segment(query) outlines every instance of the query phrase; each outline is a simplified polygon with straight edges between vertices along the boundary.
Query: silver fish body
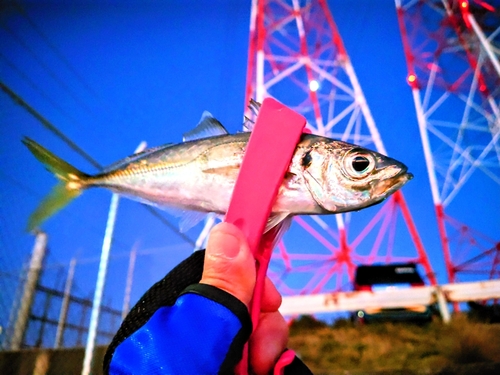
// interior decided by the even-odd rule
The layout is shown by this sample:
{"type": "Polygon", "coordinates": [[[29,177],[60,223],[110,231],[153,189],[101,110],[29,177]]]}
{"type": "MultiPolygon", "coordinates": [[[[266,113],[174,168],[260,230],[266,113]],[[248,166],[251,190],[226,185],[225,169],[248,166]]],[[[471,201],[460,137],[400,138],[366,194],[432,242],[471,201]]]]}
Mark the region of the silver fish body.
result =
{"type": "MultiPolygon", "coordinates": [[[[250,133],[220,134],[226,132],[217,120],[205,115],[200,124],[206,127],[220,126],[219,135],[189,141],[174,145],[163,146],[123,159],[97,175],[89,176],[70,166],[30,139],[23,141],[37,158],[46,164],[62,181],[64,188],[59,188],[64,194],[74,194],[68,198],[54,194],[35,211],[30,222],[30,227],[34,227],[86,188],[93,187],[104,187],[130,198],[158,206],[173,207],[184,210],[223,213],[227,212],[232,193],[246,149],[250,133]],[[54,159],[59,161],[59,165],[51,165],[54,159]]],[[[327,214],[358,210],[382,201],[412,178],[405,165],[384,155],[344,142],[305,133],[298,144],[272,210],[273,214],[293,215],[300,214],[327,214]]],[[[273,162],[262,159],[262,163],[273,162]]]]}

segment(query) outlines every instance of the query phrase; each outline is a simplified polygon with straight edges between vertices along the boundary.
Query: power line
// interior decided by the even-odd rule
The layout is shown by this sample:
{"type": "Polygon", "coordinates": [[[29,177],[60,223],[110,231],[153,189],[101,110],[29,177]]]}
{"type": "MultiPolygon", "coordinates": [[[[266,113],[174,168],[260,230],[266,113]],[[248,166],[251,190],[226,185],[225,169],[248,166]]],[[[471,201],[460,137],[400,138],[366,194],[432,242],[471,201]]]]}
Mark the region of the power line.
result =
{"type": "Polygon", "coordinates": [[[89,85],[77,70],[73,66],[69,61],[41,30],[37,25],[28,15],[25,9],[21,5],[14,2],[14,6],[18,9],[20,14],[27,20],[30,25],[36,32],[42,38],[46,44],[52,51],[62,62],[66,67],[78,80],[87,91],[97,98],[97,94],[89,85]]]}
{"type": "MultiPolygon", "coordinates": [[[[39,191],[35,191],[30,187],[19,181],[8,174],[4,173],[0,168],[0,178],[4,181],[11,184],[16,186],[20,189],[29,195],[38,199],[43,198],[39,191]]],[[[94,223],[88,221],[87,230],[97,234],[97,233],[102,234],[102,229],[94,225],[94,223]]],[[[124,243],[118,239],[113,239],[113,246],[125,249],[129,249],[129,245],[124,243]]],[[[71,216],[77,220],[85,220],[84,216],[74,212],[71,216]]],[[[2,216],[4,212],[7,212],[7,210],[2,210],[4,211],[0,211],[0,236],[2,229],[2,216]]],[[[13,241],[8,242],[13,244],[13,241]]],[[[8,227],[5,224],[4,227],[8,227]]],[[[7,222],[6,220],[3,221],[7,222]]]]}
{"type": "Polygon", "coordinates": [[[55,101],[50,98],[29,76],[22,71],[13,63],[0,51],[0,56],[4,61],[11,69],[19,74],[19,76],[23,78],[29,85],[32,88],[37,92],[45,99],[55,108],[72,121],[76,124],[78,124],[78,121],[55,101]]]}
{"type": "MultiPolygon", "coordinates": [[[[101,99],[96,93],[88,84],[59,49],[55,46],[28,15],[24,7],[13,0],[13,7],[16,8],[20,15],[27,20],[28,23],[31,27],[40,37],[47,46],[55,55],[68,69],[77,79],[87,91],[91,93],[97,103],[105,106],[101,99]]],[[[36,54],[27,44],[4,23],[3,24],[4,29],[22,46],[28,51],[49,75],[53,79],[74,99],[76,103],[81,105],[89,114],[96,115],[85,103],[80,100],[72,93],[67,85],[57,76],[57,72],[53,72],[36,54]]],[[[57,105],[39,88],[36,84],[16,67],[14,67],[8,62],[9,66],[16,71],[38,92],[63,114],[70,118],[74,123],[78,124],[78,121],[75,120],[73,116],[67,114],[67,112],[57,105]]],[[[132,141],[134,141],[124,132],[123,136],[132,141]]]]}
{"type": "Polygon", "coordinates": [[[2,25],[5,31],[7,31],[13,39],[17,41],[22,47],[30,53],[30,54],[47,73],[51,78],[55,81],[78,103],[89,113],[92,113],[92,110],[83,102],[78,98],[64,81],[58,77],[56,73],[42,60],[38,57],[36,53],[31,49],[27,43],[23,40],[7,26],[4,21],[2,25]]]}
{"type": "MultiPolygon", "coordinates": [[[[100,164],[81,148],[40,114],[6,85],[0,80],[0,87],[13,101],[24,109],[34,117],[46,128],[53,133],[69,146],[72,149],[99,170],[103,169],[102,165],[100,164]]],[[[179,231],[176,227],[168,221],[155,209],[153,207],[142,204],[143,207],[161,222],[188,243],[194,246],[195,242],[187,236],[179,231]]]]}
{"type": "Polygon", "coordinates": [[[102,169],[102,166],[96,161],[88,154],[71,140],[40,114],[34,109],[18,95],[14,92],[6,85],[0,80],[0,87],[4,92],[8,94],[10,98],[28,112],[34,117],[45,127],[52,132],[67,144],[71,148],[85,159],[91,164],[98,169],[102,169]]]}

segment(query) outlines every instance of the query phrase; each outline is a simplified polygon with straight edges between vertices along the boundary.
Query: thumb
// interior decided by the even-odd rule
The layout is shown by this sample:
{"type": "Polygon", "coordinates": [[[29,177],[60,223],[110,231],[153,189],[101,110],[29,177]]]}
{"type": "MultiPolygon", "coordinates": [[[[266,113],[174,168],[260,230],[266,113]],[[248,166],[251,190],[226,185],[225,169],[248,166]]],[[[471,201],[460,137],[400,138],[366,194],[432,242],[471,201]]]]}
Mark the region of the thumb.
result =
{"type": "Polygon", "coordinates": [[[214,227],[210,233],[206,250],[203,274],[200,283],[208,284],[219,288],[231,294],[240,300],[248,307],[252,297],[256,276],[255,265],[255,261],[251,253],[246,239],[242,232],[234,225],[227,223],[220,223],[214,227]]]}

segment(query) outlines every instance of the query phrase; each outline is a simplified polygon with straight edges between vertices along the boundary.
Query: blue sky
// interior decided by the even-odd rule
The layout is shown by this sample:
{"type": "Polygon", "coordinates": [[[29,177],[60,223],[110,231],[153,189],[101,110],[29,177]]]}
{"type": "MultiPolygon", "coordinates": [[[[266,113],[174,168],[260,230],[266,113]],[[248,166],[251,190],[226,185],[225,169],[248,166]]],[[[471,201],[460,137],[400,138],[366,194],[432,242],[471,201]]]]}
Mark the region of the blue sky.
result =
{"type": "MultiPolygon", "coordinates": [[[[195,126],[204,110],[208,110],[232,132],[241,130],[246,72],[250,7],[247,1],[193,1],[137,2],[21,2],[21,7],[4,5],[0,14],[0,69],[2,81],[100,163],[106,165],[132,153],[141,140],[153,146],[182,140],[182,134],[195,126]]],[[[430,259],[440,282],[446,281],[436,223],[410,89],[405,81],[407,73],[393,1],[350,1],[330,0],[330,6],[372,112],[389,154],[408,165],[415,178],[403,190],[430,259]]],[[[22,136],[29,136],[85,172],[94,173],[95,169],[0,91],[0,253],[6,299],[0,307],[0,316],[4,325],[15,289],[17,274],[29,256],[34,238],[24,231],[28,216],[56,181],[21,143],[22,136]]],[[[134,202],[121,199],[105,298],[119,308],[123,294],[129,251],[135,243],[142,254],[138,259],[132,296],[133,302],[153,283],[193,250],[191,246],[134,202]]],[[[61,284],[70,260],[74,255],[80,259],[76,274],[76,282],[81,293],[87,296],[93,288],[110,199],[109,191],[94,189],[86,193],[42,226],[49,236],[48,268],[44,276],[48,285],[61,284]],[[63,276],[57,276],[59,268],[63,276]]],[[[448,209],[449,214],[498,240],[500,197],[498,186],[477,172],[448,209]]],[[[297,231],[289,234],[290,242],[307,247],[318,246],[313,240],[297,231]]],[[[361,226],[378,209],[371,207],[359,221],[361,226]]],[[[194,242],[198,228],[186,233],[194,242]]],[[[164,212],[164,217],[174,224],[176,219],[164,212]]],[[[403,249],[409,244],[402,242],[403,249]]]]}

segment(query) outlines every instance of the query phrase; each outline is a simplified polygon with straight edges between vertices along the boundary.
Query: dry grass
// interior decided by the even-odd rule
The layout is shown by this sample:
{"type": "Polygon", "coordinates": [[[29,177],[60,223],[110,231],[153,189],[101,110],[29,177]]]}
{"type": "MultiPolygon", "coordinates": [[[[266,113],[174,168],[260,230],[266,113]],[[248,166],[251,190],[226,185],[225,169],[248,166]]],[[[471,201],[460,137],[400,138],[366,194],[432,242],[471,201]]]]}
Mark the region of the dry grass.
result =
{"type": "Polygon", "coordinates": [[[386,372],[393,374],[436,374],[452,366],[483,363],[500,363],[500,324],[485,324],[469,322],[466,317],[458,316],[453,319],[451,325],[445,325],[437,320],[426,325],[418,325],[398,323],[382,323],[358,326],[345,322],[334,327],[324,326],[311,327],[310,321],[305,327],[300,325],[292,326],[289,347],[294,349],[315,374],[365,374],[386,372]]]}

